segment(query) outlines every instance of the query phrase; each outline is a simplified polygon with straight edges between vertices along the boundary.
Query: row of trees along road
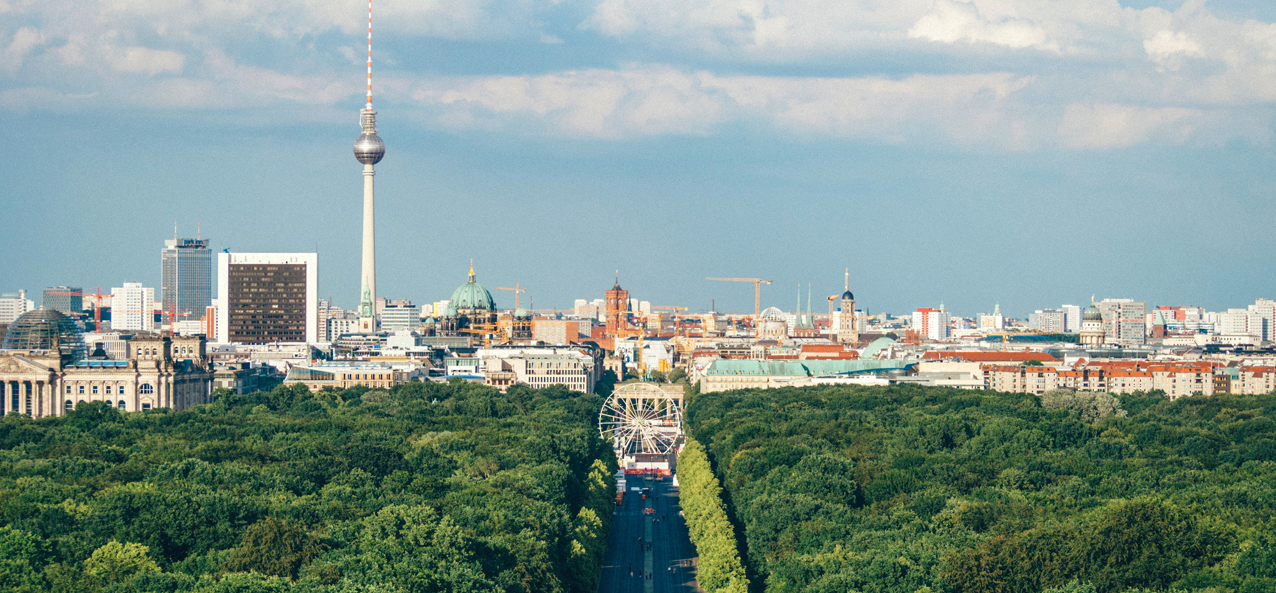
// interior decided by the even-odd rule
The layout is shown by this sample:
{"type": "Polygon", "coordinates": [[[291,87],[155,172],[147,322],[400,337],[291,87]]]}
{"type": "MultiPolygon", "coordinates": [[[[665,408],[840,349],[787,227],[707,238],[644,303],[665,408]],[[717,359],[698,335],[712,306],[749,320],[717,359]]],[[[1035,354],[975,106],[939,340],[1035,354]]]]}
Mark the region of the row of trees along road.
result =
{"type": "Polygon", "coordinates": [[[594,593],[614,505],[614,455],[594,427],[602,398],[553,387],[537,390],[515,385],[506,395],[483,386],[457,382],[446,384],[410,383],[387,391],[356,388],[312,394],[302,385],[242,396],[219,393],[216,403],[180,413],[169,410],[123,413],[102,404],[84,404],[65,416],[36,420],[12,414],[0,421],[0,590],[87,592],[424,592],[428,591],[594,593]]]}
{"type": "Polygon", "coordinates": [[[1034,593],[1054,591],[1105,593],[1185,591],[1247,593],[1276,590],[1276,395],[1189,397],[1169,401],[1159,393],[1120,395],[1056,392],[1040,398],[1031,395],[906,386],[876,387],[822,387],[732,391],[699,395],[688,404],[686,416],[691,435],[706,447],[736,523],[745,526],[746,568],[754,591],[836,593],[1034,593]]]}
{"type": "Polygon", "coordinates": [[[697,580],[702,589],[708,593],[747,593],[748,583],[736,546],[735,532],[724,509],[719,482],[711,469],[703,447],[690,437],[678,459],[677,472],[680,499],[692,541],[696,548],[699,559],[697,566],[697,580]]]}

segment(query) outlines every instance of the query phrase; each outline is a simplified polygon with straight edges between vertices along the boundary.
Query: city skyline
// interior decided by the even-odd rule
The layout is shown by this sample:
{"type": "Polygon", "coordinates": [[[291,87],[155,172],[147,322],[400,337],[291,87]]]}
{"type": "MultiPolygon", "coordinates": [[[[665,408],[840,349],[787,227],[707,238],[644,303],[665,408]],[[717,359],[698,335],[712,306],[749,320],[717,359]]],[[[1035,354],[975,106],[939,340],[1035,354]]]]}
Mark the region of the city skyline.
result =
{"type": "MultiPolygon", "coordinates": [[[[943,303],[957,314],[976,315],[999,303],[1014,318],[1095,295],[1222,310],[1272,295],[1276,282],[1260,272],[1276,262],[1265,220],[1276,218],[1272,192],[1270,61],[1257,50],[1272,34],[1273,9],[1234,3],[1091,3],[1117,20],[1108,27],[1026,0],[999,14],[992,4],[917,3],[874,12],[853,3],[830,17],[831,30],[795,7],[752,17],[750,38],[733,24],[698,22],[689,10],[660,15],[620,2],[576,5],[575,12],[537,5],[502,16],[496,7],[419,32],[411,26],[439,15],[386,3],[380,126],[394,131],[395,153],[381,165],[380,296],[423,302],[442,300],[461,281],[470,258],[490,286],[520,283],[541,308],[567,308],[574,299],[601,294],[617,266],[630,293],[653,303],[749,312],[747,289],[704,281],[705,276],[764,277],[763,304],[785,307],[788,286],[810,282],[834,295],[846,265],[861,308],[898,314],[943,303]],[[1102,75],[1128,74],[1135,83],[1120,88],[1102,75]],[[1206,89],[1174,98],[1150,88],[1185,89],[1206,89]],[[1081,92],[1050,98],[1073,78],[1081,92]],[[862,98],[858,106],[828,101],[842,95],[862,98]],[[509,46],[534,50],[511,62],[509,46]]],[[[64,22],[52,19],[57,2],[0,12],[5,68],[0,71],[0,122],[24,141],[0,148],[7,211],[16,223],[0,244],[11,256],[0,267],[4,292],[53,286],[117,286],[128,280],[159,288],[154,246],[175,219],[217,238],[213,251],[321,253],[322,296],[352,310],[359,285],[358,184],[346,152],[362,89],[357,86],[362,2],[324,12],[285,3],[276,14],[215,15],[192,25],[197,8],[167,8],[151,22],[124,9],[107,19],[123,36],[103,38],[83,7],[66,8],[64,22]],[[257,54],[230,43],[225,27],[247,21],[257,54]],[[189,92],[245,85],[240,95],[178,100],[182,85],[189,92]],[[210,44],[197,52],[176,35],[194,31],[210,44]]]]}

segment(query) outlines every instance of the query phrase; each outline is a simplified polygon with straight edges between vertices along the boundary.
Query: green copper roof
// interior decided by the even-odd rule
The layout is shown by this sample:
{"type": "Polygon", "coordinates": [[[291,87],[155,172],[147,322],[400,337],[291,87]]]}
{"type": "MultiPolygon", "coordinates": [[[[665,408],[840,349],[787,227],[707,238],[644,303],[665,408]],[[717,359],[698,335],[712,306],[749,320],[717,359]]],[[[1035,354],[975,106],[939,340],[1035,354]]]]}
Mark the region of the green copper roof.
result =
{"type": "Polygon", "coordinates": [[[783,377],[817,376],[903,369],[916,362],[903,361],[849,360],[758,361],[754,360],[723,360],[715,360],[706,371],[706,376],[760,376],[783,377]]]}
{"type": "Polygon", "coordinates": [[[456,289],[450,298],[449,314],[454,306],[456,310],[483,310],[492,311],[496,310],[495,302],[489,291],[476,282],[473,268],[471,267],[468,281],[456,289]]]}

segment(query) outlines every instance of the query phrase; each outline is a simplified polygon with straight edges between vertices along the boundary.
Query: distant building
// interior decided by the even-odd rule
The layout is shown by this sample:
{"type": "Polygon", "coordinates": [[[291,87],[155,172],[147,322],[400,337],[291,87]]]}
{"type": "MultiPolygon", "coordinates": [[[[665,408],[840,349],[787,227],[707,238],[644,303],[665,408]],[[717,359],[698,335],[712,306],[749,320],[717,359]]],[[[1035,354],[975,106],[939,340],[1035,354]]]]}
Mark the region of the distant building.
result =
{"type": "Polygon", "coordinates": [[[125,282],[123,286],[112,289],[111,312],[111,329],[119,331],[154,331],[154,288],[143,287],[141,283],[133,282],[125,282]]]}
{"type": "Polygon", "coordinates": [[[60,286],[44,288],[41,306],[47,309],[53,309],[69,315],[80,315],[83,310],[83,296],[81,287],[60,286]]]}
{"type": "Polygon", "coordinates": [[[606,299],[606,330],[609,335],[616,336],[628,329],[629,293],[620,287],[617,280],[612,289],[605,291],[606,299]]]}
{"type": "Polygon", "coordinates": [[[937,341],[948,339],[950,335],[949,314],[942,309],[919,308],[912,314],[912,329],[919,332],[922,337],[937,341]]]}
{"type": "Polygon", "coordinates": [[[1246,337],[1256,340],[1263,340],[1265,335],[1269,333],[1267,320],[1261,313],[1247,309],[1234,308],[1218,314],[1218,321],[1216,325],[1216,331],[1221,336],[1231,337],[1235,336],[1246,337]]]}
{"type": "Polygon", "coordinates": [[[313,343],[318,340],[318,253],[235,253],[223,252],[218,254],[218,343],[265,344],[280,342],[298,342],[313,343]]]}
{"type": "Polygon", "coordinates": [[[1066,312],[1052,309],[1036,310],[1035,312],[1029,315],[1029,329],[1049,333],[1060,333],[1064,332],[1066,324],[1066,312]]]}
{"type": "Polygon", "coordinates": [[[1096,305],[1102,315],[1106,343],[1128,347],[1145,345],[1148,331],[1146,316],[1147,307],[1145,302],[1140,302],[1129,299],[1105,299],[1096,305]]]}
{"type": "Polygon", "coordinates": [[[541,388],[553,385],[563,385],[574,391],[591,393],[601,372],[600,366],[593,356],[574,348],[492,348],[477,350],[474,359],[479,365],[473,370],[476,374],[480,373],[496,387],[508,387],[510,380],[536,388],[541,388]],[[505,373],[513,373],[512,377],[505,373]]]}
{"type": "Polygon", "coordinates": [[[34,310],[35,308],[34,302],[26,298],[26,292],[24,289],[14,293],[5,293],[0,296],[0,323],[6,324],[11,323],[24,313],[34,310]]]}
{"type": "Polygon", "coordinates": [[[999,303],[995,303],[993,313],[989,314],[981,315],[979,321],[978,329],[985,331],[998,330],[996,331],[1005,330],[1005,319],[999,308],[999,303]]]}
{"type": "Polygon", "coordinates": [[[1065,318],[1063,331],[1069,333],[1076,333],[1080,331],[1082,312],[1082,308],[1079,306],[1064,304],[1059,309],[1064,312],[1065,318]]]}
{"type": "Polygon", "coordinates": [[[533,318],[531,322],[532,339],[538,341],[553,345],[565,345],[578,342],[583,338],[589,338],[593,323],[591,319],[569,320],[563,320],[543,318],[533,318]]]}
{"type": "Polygon", "coordinates": [[[420,324],[421,308],[404,299],[392,301],[383,307],[380,313],[381,322],[381,330],[389,332],[414,329],[420,324]]]}
{"type": "Polygon", "coordinates": [[[1083,311],[1079,334],[1079,342],[1083,347],[1096,348],[1100,347],[1104,344],[1106,337],[1103,327],[1103,320],[1102,313],[1093,303],[1083,311]]]}
{"type": "Polygon", "coordinates": [[[208,248],[210,241],[201,239],[175,238],[166,241],[161,253],[161,296],[162,310],[166,323],[171,315],[173,321],[198,321],[212,303],[212,253],[208,248]]]}

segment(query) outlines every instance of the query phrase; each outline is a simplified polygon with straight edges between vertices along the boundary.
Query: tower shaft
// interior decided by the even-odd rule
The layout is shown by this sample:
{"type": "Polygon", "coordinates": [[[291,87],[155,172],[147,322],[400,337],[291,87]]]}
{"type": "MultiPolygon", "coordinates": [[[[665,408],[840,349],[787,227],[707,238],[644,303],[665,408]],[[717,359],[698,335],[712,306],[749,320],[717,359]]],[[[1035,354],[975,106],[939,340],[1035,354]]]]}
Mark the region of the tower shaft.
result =
{"type": "Polygon", "coordinates": [[[375,230],[374,165],[365,163],[363,172],[364,182],[362,245],[361,288],[360,326],[363,331],[375,331],[376,276],[375,247],[375,230]]]}

